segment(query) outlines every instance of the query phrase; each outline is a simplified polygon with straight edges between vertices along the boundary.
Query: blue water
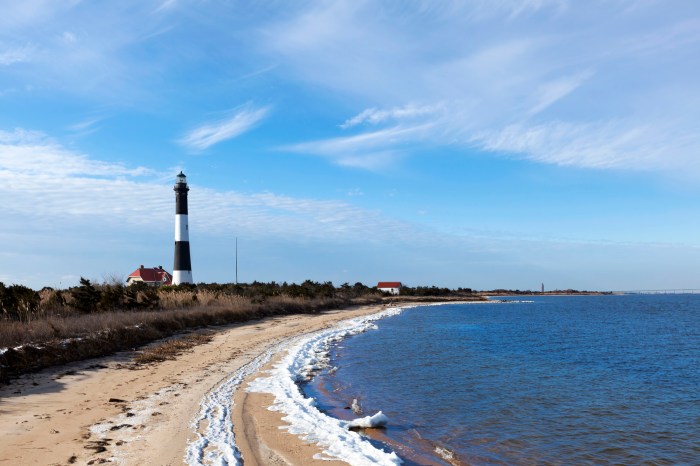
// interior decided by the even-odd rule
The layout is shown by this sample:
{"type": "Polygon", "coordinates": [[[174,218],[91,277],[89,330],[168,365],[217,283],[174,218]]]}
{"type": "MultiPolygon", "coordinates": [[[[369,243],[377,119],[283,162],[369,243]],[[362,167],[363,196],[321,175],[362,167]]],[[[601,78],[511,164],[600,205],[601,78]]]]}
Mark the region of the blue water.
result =
{"type": "Polygon", "coordinates": [[[535,297],[529,302],[432,306],[409,309],[397,316],[378,321],[379,329],[360,334],[338,344],[332,351],[332,363],[338,370],[321,374],[305,389],[320,400],[320,406],[339,418],[354,417],[344,406],[358,399],[366,415],[381,410],[391,419],[388,429],[372,436],[386,443],[411,464],[527,465],[700,465],[700,295],[535,297]],[[434,451],[436,446],[453,454],[450,464],[434,451]]]}

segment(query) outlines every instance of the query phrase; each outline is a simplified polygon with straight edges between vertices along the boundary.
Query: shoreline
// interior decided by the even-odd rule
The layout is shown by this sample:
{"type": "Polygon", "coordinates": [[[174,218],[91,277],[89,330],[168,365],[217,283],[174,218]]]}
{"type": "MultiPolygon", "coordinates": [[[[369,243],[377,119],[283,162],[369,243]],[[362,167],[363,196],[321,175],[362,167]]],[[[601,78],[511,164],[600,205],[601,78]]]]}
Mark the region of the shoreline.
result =
{"type": "Polygon", "coordinates": [[[311,379],[327,362],[329,346],[333,343],[374,328],[374,322],[382,318],[399,314],[405,307],[393,306],[368,315],[343,320],[338,325],[319,331],[311,332],[291,341],[266,366],[247,377],[233,399],[241,417],[249,422],[239,424],[236,433],[238,446],[245,452],[246,464],[253,458],[252,464],[322,464],[332,460],[337,464],[376,465],[393,465],[402,463],[396,454],[377,447],[347,427],[346,422],[323,413],[316,406],[316,400],[307,398],[299,388],[298,383],[311,379]],[[265,418],[274,418],[274,422],[255,422],[265,418]],[[300,448],[299,441],[305,442],[307,448],[300,448]],[[271,410],[275,412],[275,417],[268,414],[271,410]]]}
{"type": "MultiPolygon", "coordinates": [[[[372,329],[375,321],[398,314],[411,307],[422,306],[436,306],[455,303],[455,301],[426,303],[406,302],[397,303],[382,312],[345,322],[330,331],[309,333],[295,342],[290,342],[278,356],[259,370],[245,378],[234,396],[234,417],[245,421],[234,425],[237,446],[243,454],[246,464],[262,465],[269,464],[313,465],[350,463],[359,465],[400,464],[405,460],[407,464],[422,464],[435,466],[453,463],[434,449],[414,448],[410,445],[404,445],[385,435],[381,429],[365,429],[361,436],[346,427],[347,422],[373,413],[349,416],[315,408],[318,401],[300,392],[297,382],[310,381],[320,371],[328,368],[326,359],[331,345],[354,335],[372,329]],[[362,437],[380,442],[372,444],[362,437]],[[313,377],[304,377],[311,372],[313,377]]],[[[490,301],[463,301],[459,304],[486,304],[490,301]]]]}
{"type": "MultiPolygon", "coordinates": [[[[134,367],[132,360],[138,351],[121,352],[116,355],[69,364],[21,376],[0,389],[0,463],[17,464],[83,464],[109,461],[124,464],[185,464],[185,453],[189,444],[198,439],[190,424],[201,410],[202,400],[232,374],[275,346],[301,335],[329,328],[344,320],[375,314],[387,308],[387,303],[312,314],[278,316],[216,328],[211,341],[192,348],[174,359],[150,365],[134,367]]],[[[280,433],[285,436],[278,441],[273,438],[266,443],[257,442],[257,448],[266,448],[280,456],[273,464],[310,464],[308,453],[319,452],[319,448],[285,432],[280,433]]],[[[279,432],[278,426],[283,424],[258,396],[252,396],[243,403],[250,407],[246,414],[234,411],[234,426],[250,425],[252,421],[279,432]]],[[[243,443],[246,433],[237,432],[236,444],[243,443]]],[[[202,464],[207,464],[206,449],[202,453],[202,464]]],[[[245,464],[256,464],[247,458],[245,464]]]]}

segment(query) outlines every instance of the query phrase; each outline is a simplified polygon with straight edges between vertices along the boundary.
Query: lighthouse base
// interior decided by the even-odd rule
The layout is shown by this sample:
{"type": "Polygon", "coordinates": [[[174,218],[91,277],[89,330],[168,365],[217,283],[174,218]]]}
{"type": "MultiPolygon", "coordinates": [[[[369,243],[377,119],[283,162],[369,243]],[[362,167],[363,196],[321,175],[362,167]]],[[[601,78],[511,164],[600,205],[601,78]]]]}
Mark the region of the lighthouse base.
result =
{"type": "Polygon", "coordinates": [[[188,271],[174,270],[173,273],[173,279],[172,281],[173,285],[177,285],[185,283],[193,284],[192,271],[188,271]]]}

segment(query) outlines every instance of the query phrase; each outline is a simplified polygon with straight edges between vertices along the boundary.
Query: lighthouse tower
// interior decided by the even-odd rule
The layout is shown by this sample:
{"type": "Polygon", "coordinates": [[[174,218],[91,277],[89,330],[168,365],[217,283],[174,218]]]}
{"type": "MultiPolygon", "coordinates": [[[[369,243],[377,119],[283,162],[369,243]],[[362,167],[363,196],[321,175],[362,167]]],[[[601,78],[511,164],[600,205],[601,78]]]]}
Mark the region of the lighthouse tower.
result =
{"type": "Polygon", "coordinates": [[[193,283],[189,243],[187,194],[189,190],[186,180],[186,176],[181,171],[177,176],[174,188],[176,200],[175,235],[174,264],[173,278],[172,282],[175,286],[184,283],[193,283]]]}

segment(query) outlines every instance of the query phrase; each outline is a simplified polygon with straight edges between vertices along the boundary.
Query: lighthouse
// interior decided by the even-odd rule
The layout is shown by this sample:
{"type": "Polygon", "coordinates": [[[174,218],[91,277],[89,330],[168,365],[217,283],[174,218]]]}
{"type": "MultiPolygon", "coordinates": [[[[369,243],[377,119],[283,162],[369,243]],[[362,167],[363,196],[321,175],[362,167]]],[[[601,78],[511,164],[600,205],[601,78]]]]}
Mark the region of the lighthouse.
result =
{"type": "Polygon", "coordinates": [[[193,283],[191,261],[189,244],[187,195],[189,188],[186,181],[186,177],[181,171],[177,176],[174,188],[176,200],[175,231],[174,266],[172,284],[177,285],[184,283],[193,283]]]}

